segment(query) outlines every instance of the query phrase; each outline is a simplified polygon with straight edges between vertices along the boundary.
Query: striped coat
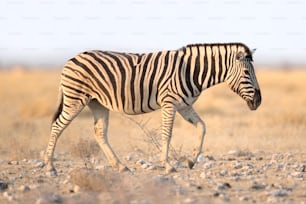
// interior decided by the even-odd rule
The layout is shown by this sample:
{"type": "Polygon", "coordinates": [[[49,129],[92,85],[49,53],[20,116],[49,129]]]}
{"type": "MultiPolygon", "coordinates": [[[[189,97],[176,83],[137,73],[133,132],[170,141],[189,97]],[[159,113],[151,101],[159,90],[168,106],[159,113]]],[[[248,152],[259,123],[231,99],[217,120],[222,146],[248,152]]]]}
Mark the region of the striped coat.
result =
{"type": "Polygon", "coordinates": [[[112,165],[122,170],[127,168],[119,160],[108,143],[107,139],[108,111],[115,111],[133,115],[146,113],[162,108],[162,132],[163,146],[161,158],[168,172],[175,170],[168,162],[168,148],[170,141],[175,113],[179,113],[188,121],[200,129],[199,143],[195,150],[193,159],[189,163],[191,168],[201,151],[205,132],[205,124],[192,108],[192,104],[197,100],[202,91],[214,85],[225,81],[229,84],[230,88],[244,99],[252,110],[256,109],[260,104],[261,96],[252,63],[252,53],[248,47],[241,43],[229,43],[227,44],[202,44],[188,45],[178,50],[162,51],[144,54],[122,53],[107,51],[89,51],[78,54],[66,63],[62,72],[60,90],[61,95],[59,108],[54,116],[49,144],[46,153],[46,161],[47,169],[52,175],[56,173],[52,160],[55,145],[58,137],[64,129],[78,114],[87,104],[93,112],[95,121],[96,138],[112,165]]]}

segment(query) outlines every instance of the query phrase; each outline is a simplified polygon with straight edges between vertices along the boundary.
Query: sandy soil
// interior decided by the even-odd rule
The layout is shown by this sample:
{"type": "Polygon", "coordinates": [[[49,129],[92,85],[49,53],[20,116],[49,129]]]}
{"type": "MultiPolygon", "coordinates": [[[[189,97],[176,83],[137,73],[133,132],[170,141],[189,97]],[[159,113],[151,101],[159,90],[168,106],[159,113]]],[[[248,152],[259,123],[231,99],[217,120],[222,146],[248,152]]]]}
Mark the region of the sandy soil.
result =
{"type": "Polygon", "coordinates": [[[175,203],[306,203],[306,184],[305,180],[306,164],[306,96],[305,92],[306,70],[275,70],[259,69],[257,77],[262,90],[263,104],[256,112],[249,111],[245,102],[233,93],[223,84],[205,91],[194,106],[206,123],[207,129],[203,152],[196,167],[191,170],[187,168],[186,158],[191,154],[195,141],[195,130],[179,116],[176,118],[172,143],[171,160],[177,168],[177,173],[165,174],[158,161],[159,155],[159,141],[160,111],[139,116],[129,117],[116,113],[111,113],[109,135],[111,144],[121,160],[130,168],[131,173],[118,173],[108,166],[103,154],[99,149],[93,137],[93,120],[90,112],[86,109],[65,131],[58,142],[55,164],[59,174],[56,178],[46,177],[43,169],[42,155],[48,141],[51,117],[56,106],[60,70],[46,71],[17,69],[9,71],[0,71],[0,95],[1,99],[0,114],[0,203],[175,203]]]}

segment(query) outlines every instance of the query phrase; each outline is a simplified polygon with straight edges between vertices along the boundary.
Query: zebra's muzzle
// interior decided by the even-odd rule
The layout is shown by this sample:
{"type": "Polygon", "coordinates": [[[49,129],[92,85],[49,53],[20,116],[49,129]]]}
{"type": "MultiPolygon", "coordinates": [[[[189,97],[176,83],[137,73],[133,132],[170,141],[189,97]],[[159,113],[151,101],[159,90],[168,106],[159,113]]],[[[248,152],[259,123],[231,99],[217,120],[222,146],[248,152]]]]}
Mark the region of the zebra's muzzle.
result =
{"type": "Polygon", "coordinates": [[[253,99],[254,100],[248,100],[247,103],[250,109],[251,110],[255,110],[260,106],[261,102],[261,93],[259,89],[255,89],[255,93],[253,99]]]}

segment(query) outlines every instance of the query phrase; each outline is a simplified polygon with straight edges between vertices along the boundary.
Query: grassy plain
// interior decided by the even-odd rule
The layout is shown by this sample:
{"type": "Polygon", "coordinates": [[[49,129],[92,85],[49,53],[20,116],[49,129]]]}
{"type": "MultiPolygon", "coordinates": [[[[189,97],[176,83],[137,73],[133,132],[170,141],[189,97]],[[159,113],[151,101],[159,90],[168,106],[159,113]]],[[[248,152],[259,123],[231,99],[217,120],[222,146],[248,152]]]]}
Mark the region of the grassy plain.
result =
{"type": "MultiPolygon", "coordinates": [[[[301,163],[305,163],[306,143],[306,69],[269,69],[263,67],[257,70],[257,76],[262,92],[262,103],[257,111],[250,111],[244,101],[230,90],[226,84],[218,85],[203,92],[201,96],[194,106],[196,110],[206,123],[207,131],[204,144],[204,155],[222,155],[233,149],[254,152],[263,152],[269,155],[289,152],[294,154],[303,155],[301,163]]],[[[16,161],[36,159],[41,159],[41,153],[45,148],[48,142],[51,117],[56,108],[60,71],[59,69],[49,70],[15,69],[0,71],[0,158],[2,162],[16,160],[16,161]]],[[[160,110],[149,114],[135,116],[126,116],[119,113],[111,113],[110,118],[109,138],[111,144],[121,160],[129,153],[135,151],[140,151],[148,158],[155,156],[158,152],[150,140],[152,136],[157,135],[160,125],[160,110]]],[[[85,109],[64,132],[59,141],[56,151],[58,155],[64,154],[66,158],[72,159],[86,157],[87,152],[94,151],[96,155],[102,153],[96,148],[93,133],[93,119],[89,110],[85,109]],[[84,149],[86,145],[91,145],[88,150],[84,149]]],[[[177,114],[173,132],[172,145],[178,155],[185,155],[190,154],[196,141],[195,130],[177,114]]]]}

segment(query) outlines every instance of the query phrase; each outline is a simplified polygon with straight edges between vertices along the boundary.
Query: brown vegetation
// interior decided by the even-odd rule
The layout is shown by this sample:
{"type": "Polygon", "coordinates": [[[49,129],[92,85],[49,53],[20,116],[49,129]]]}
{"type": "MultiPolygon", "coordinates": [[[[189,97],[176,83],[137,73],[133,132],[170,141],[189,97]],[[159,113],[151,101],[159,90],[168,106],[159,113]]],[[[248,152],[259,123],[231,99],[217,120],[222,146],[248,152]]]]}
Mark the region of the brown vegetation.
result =
{"type": "MultiPolygon", "coordinates": [[[[118,191],[122,192],[116,199],[123,204],[126,200],[141,204],[141,199],[154,203],[160,201],[152,194],[159,194],[162,199],[170,198],[175,202],[190,202],[186,198],[192,197],[203,196],[211,200],[216,196],[212,193],[207,193],[213,191],[211,183],[204,183],[197,180],[191,182],[191,189],[197,189],[198,184],[202,183],[199,188],[206,188],[206,193],[192,194],[198,190],[191,190],[179,191],[179,180],[173,184],[170,178],[161,177],[161,184],[154,183],[148,176],[162,174],[160,169],[147,173],[134,163],[141,158],[158,166],[159,150],[160,146],[159,141],[160,111],[138,116],[133,116],[131,120],[127,116],[117,113],[111,113],[110,119],[109,138],[111,144],[121,160],[134,172],[134,176],[118,174],[109,169],[103,154],[93,137],[93,118],[87,108],[64,132],[60,139],[56,151],[56,159],[55,164],[60,172],[55,185],[52,178],[45,178],[42,170],[29,167],[32,160],[42,160],[41,155],[47,144],[49,136],[51,117],[56,107],[60,70],[18,70],[0,71],[0,96],[1,100],[0,111],[0,180],[9,180],[9,190],[3,190],[15,194],[22,181],[33,182],[37,185],[43,184],[41,188],[31,192],[33,202],[40,198],[52,202],[56,201],[56,195],[70,195],[76,185],[86,193],[81,195],[82,199],[62,197],[60,202],[80,202],[85,200],[106,201],[111,201],[118,191]],[[18,182],[17,176],[11,179],[15,172],[23,176],[23,180],[18,182]],[[19,161],[19,167],[14,168],[12,161],[19,161]],[[65,179],[70,180],[65,184],[60,183],[65,179]],[[159,191],[164,186],[164,191],[159,191]]],[[[206,123],[207,129],[204,145],[204,155],[209,159],[223,160],[222,155],[233,149],[237,149],[243,152],[255,153],[250,157],[262,162],[266,159],[270,160],[272,154],[295,155],[293,160],[289,158],[288,161],[305,164],[306,124],[306,70],[302,69],[286,70],[271,70],[262,68],[257,70],[257,76],[262,92],[263,101],[261,106],[256,112],[251,112],[243,100],[237,96],[224,84],[211,88],[204,92],[194,106],[206,123]],[[263,156],[257,156],[263,152],[263,156]]],[[[196,140],[194,128],[177,115],[174,127],[171,156],[173,160],[183,161],[185,155],[190,155],[196,140]]],[[[289,195],[292,199],[297,195],[297,201],[305,200],[306,192],[305,185],[300,185],[300,189],[283,197],[278,201],[284,201],[289,195]]],[[[187,177],[200,179],[199,169],[189,172],[183,165],[177,174],[186,180],[187,177]]],[[[250,185],[245,181],[226,188],[250,185]]],[[[275,177],[267,178],[266,184],[275,183],[275,177]]],[[[219,166],[222,170],[233,171],[230,166],[219,166]]],[[[0,194],[0,202],[9,199],[0,194]]],[[[31,194],[14,199],[23,203],[21,199],[31,194]]],[[[273,175],[273,171],[266,171],[267,175],[273,175]]],[[[247,157],[239,155],[239,159],[247,159],[247,157]]],[[[255,198],[257,194],[253,192],[251,197],[255,198]]],[[[305,173],[300,178],[305,179],[305,173]]],[[[220,193],[217,197],[224,195],[220,193]]],[[[302,169],[299,172],[306,172],[302,169]]],[[[303,164],[298,167],[303,168],[303,164]]]]}

